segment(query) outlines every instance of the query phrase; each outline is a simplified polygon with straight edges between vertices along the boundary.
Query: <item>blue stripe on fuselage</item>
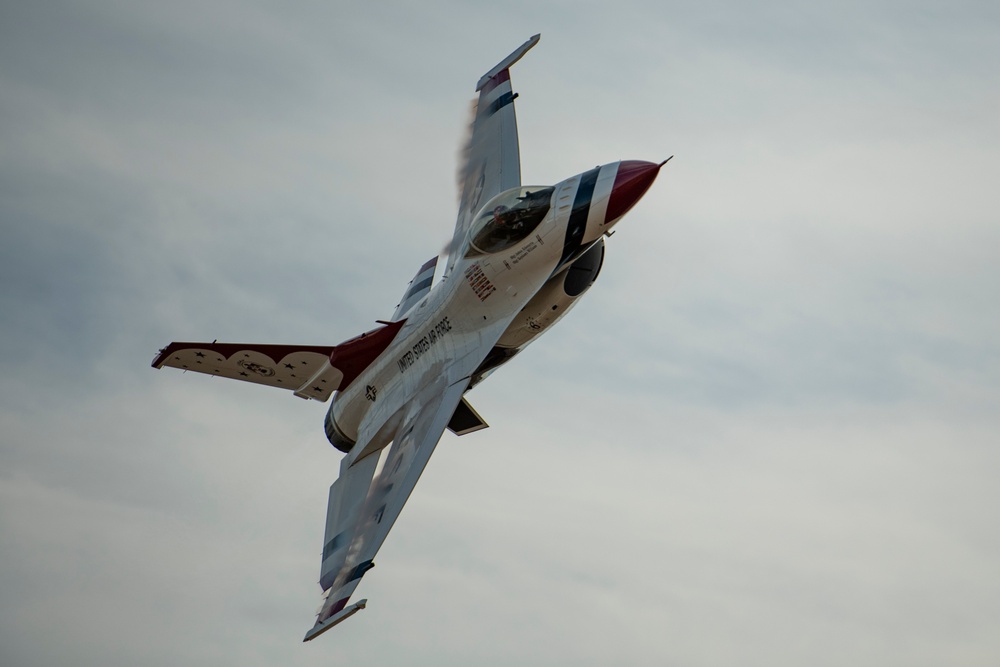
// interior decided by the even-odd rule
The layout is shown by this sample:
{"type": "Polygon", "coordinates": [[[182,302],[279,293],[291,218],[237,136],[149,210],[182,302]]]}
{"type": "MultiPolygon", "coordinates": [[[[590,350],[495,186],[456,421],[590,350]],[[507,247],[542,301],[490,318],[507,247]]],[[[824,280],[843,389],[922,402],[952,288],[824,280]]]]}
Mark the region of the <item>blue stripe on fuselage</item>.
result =
{"type": "Polygon", "coordinates": [[[556,271],[580,253],[594,191],[600,170],[600,166],[585,173],[581,177],[568,223],[563,252],[556,271]]]}

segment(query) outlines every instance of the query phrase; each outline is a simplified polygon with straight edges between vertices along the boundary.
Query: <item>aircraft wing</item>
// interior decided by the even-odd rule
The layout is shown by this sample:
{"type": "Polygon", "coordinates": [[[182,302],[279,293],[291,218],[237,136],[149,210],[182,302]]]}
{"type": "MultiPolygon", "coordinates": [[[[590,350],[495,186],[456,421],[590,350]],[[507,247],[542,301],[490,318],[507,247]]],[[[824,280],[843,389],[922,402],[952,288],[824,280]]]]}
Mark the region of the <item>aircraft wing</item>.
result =
{"type": "Polygon", "coordinates": [[[375,566],[373,560],[413,489],[469,384],[469,377],[448,385],[443,377],[422,390],[398,413],[381,425],[363,425],[358,444],[342,461],[340,475],[330,489],[320,582],[324,590],[323,602],[314,625],[305,636],[303,641],[312,640],[364,607],[365,600],[346,606],[365,572],[375,566]],[[379,449],[376,444],[392,438],[392,443],[379,449]]]}
{"type": "Polygon", "coordinates": [[[453,239],[450,246],[448,271],[455,265],[457,251],[463,244],[474,216],[481,206],[496,194],[521,185],[518,137],[513,101],[518,96],[513,93],[508,69],[539,41],[540,35],[536,34],[483,76],[477,84],[478,97],[470,138],[465,150],[464,164],[459,168],[460,205],[453,239]]]}

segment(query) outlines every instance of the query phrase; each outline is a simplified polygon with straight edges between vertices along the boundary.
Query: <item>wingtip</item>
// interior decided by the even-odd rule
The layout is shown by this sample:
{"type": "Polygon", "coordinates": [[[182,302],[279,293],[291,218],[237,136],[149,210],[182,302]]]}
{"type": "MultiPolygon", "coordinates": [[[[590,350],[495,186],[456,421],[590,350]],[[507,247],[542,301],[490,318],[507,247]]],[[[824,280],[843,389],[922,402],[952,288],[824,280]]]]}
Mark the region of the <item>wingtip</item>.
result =
{"type": "Polygon", "coordinates": [[[532,48],[537,44],[540,39],[540,32],[531,37],[525,42],[483,76],[479,80],[476,87],[477,92],[483,89],[490,80],[501,72],[512,66],[532,48]]]}
{"type": "Polygon", "coordinates": [[[316,638],[338,624],[362,610],[366,608],[367,599],[362,599],[357,602],[349,606],[330,618],[323,622],[315,625],[307,632],[302,641],[307,642],[316,638]]]}

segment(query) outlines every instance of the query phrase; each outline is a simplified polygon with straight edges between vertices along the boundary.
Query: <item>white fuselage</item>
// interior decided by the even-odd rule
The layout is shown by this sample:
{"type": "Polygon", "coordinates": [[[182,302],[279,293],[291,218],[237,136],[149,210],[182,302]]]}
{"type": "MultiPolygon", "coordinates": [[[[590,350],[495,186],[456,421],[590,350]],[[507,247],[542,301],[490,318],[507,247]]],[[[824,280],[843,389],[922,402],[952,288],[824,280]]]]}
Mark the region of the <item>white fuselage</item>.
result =
{"type": "Polygon", "coordinates": [[[548,212],[537,227],[518,243],[492,254],[469,252],[469,243],[458,250],[459,256],[452,269],[426,296],[403,315],[407,320],[388,348],[346,388],[335,396],[329,415],[342,435],[356,443],[363,431],[369,437],[427,385],[444,381],[448,385],[470,376],[483,361],[482,350],[494,346],[517,315],[552,275],[598,240],[618,221],[605,218],[619,163],[613,163],[562,181],[554,187],[548,212]],[[586,209],[580,209],[580,188],[586,188],[586,209]],[[577,228],[569,248],[571,218],[577,228]]]}

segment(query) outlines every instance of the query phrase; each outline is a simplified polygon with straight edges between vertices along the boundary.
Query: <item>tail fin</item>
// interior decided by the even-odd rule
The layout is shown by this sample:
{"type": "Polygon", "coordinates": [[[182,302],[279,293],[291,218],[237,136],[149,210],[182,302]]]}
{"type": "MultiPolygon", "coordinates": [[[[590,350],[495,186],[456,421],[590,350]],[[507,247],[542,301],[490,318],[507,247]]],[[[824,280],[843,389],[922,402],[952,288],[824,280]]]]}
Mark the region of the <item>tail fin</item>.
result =
{"type": "Polygon", "coordinates": [[[403,316],[430,291],[435,273],[438,257],[436,256],[423,264],[409,284],[391,319],[395,321],[403,316]]]}

